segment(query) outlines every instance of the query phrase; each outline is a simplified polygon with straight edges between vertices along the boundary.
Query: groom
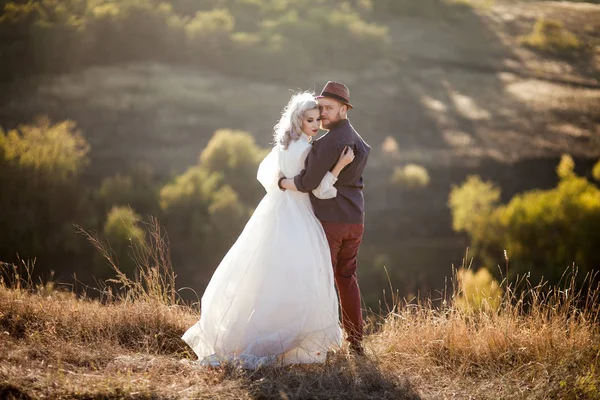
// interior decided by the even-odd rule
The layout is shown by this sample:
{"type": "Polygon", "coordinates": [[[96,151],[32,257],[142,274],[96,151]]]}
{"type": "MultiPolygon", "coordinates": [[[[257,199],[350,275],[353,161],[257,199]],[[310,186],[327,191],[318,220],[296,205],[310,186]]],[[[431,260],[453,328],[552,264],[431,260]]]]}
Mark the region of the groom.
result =
{"type": "Polygon", "coordinates": [[[359,355],[364,355],[362,344],[363,328],[360,294],[356,275],[358,250],[361,243],[364,229],[364,212],[363,181],[362,175],[371,148],[355,130],[347,118],[347,111],[353,108],[349,101],[349,90],[343,83],[329,81],[317,97],[321,116],[321,128],[329,131],[315,143],[306,160],[305,169],[297,176],[292,179],[281,179],[279,184],[281,189],[293,189],[294,185],[300,192],[308,192],[317,218],[321,221],[329,243],[336,282],[342,310],[342,321],[352,352],[359,355]],[[333,168],[345,146],[351,147],[356,155],[354,161],[342,170],[335,185],[338,194],[335,198],[322,200],[315,197],[311,191],[317,187],[327,172],[333,168]]]}

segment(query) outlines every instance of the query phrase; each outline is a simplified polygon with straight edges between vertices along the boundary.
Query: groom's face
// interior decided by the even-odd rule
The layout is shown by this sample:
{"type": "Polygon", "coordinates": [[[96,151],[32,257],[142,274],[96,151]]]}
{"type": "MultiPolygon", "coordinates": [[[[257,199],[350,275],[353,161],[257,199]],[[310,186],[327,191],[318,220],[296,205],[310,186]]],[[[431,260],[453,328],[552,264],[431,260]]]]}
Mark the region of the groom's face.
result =
{"type": "Polygon", "coordinates": [[[321,117],[321,125],[322,129],[329,129],[333,127],[340,121],[345,118],[346,118],[347,106],[340,102],[334,99],[325,97],[318,99],[318,101],[321,117]]]}

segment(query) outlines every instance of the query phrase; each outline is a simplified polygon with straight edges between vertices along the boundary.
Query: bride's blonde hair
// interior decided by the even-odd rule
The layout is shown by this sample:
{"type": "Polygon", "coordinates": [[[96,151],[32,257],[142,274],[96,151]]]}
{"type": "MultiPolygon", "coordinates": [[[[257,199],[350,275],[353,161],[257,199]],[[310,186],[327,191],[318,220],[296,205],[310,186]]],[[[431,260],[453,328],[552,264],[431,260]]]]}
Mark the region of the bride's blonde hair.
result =
{"type": "Polygon", "coordinates": [[[298,140],[301,135],[302,120],[306,112],[314,109],[318,109],[318,104],[313,93],[307,91],[294,94],[282,112],[282,116],[274,128],[274,140],[276,144],[281,144],[286,150],[292,141],[298,140]]]}

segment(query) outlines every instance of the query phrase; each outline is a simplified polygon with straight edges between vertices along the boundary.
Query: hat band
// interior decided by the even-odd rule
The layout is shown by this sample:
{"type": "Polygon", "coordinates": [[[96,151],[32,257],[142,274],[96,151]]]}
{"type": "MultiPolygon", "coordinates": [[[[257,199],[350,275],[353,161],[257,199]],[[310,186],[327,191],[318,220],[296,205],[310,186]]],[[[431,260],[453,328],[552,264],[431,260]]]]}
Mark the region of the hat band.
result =
{"type": "Polygon", "coordinates": [[[320,96],[324,97],[328,97],[333,98],[343,103],[348,104],[349,102],[348,100],[341,96],[337,94],[331,92],[325,91],[323,91],[320,96]]]}

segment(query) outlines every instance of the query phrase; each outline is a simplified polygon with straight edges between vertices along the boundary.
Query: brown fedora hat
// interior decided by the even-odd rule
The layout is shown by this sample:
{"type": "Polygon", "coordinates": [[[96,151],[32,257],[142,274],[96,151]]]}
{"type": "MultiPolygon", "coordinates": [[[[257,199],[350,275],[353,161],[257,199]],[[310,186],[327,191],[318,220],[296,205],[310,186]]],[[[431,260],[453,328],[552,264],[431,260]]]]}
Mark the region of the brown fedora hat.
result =
{"type": "Polygon", "coordinates": [[[326,97],[331,98],[341,102],[348,106],[349,110],[354,107],[349,103],[350,95],[349,90],[344,84],[337,82],[329,81],[324,87],[320,95],[315,97],[318,98],[316,99],[326,97]]]}

